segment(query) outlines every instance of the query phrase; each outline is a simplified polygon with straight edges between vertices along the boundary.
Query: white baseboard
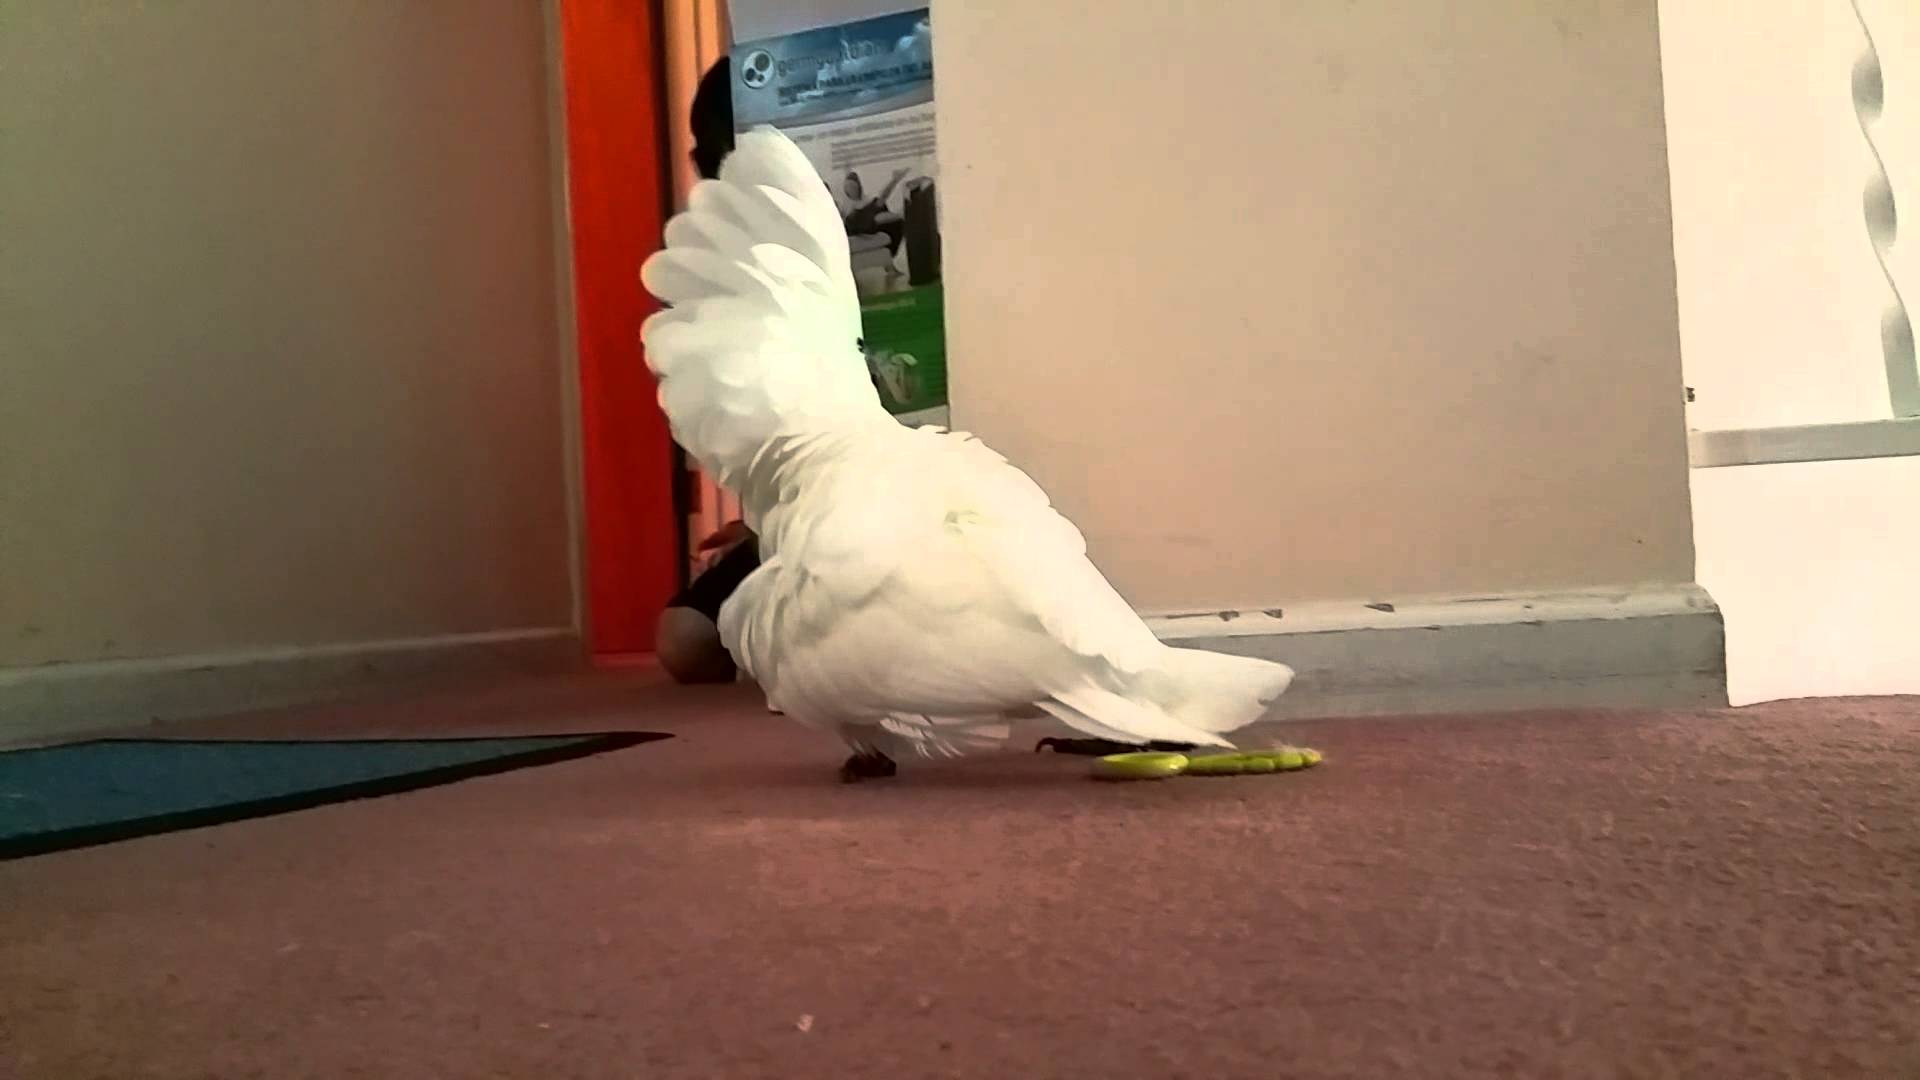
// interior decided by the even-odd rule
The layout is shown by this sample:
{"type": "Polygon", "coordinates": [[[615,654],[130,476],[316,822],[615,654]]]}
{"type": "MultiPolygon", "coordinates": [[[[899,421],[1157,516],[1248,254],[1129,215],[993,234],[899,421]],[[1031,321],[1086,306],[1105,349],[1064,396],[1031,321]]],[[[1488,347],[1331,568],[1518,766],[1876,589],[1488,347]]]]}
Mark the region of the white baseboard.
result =
{"type": "MultiPolygon", "coordinates": [[[[1533,595],[1427,598],[1388,603],[1318,602],[1276,610],[1154,616],[1147,621],[1163,641],[1285,661],[1298,675],[1274,713],[1277,718],[1597,707],[1720,707],[1726,704],[1724,636],[1719,610],[1695,584],[1662,586],[1533,595]]],[[[579,635],[569,627],[535,629],[166,658],[0,669],[0,743],[56,738],[168,720],[315,702],[402,679],[438,675],[568,669],[583,662],[579,635]]]]}
{"type": "Polygon", "coordinates": [[[0,741],[11,742],[55,738],[171,720],[329,700],[397,680],[443,675],[559,670],[579,665],[585,657],[579,636],[572,628],[532,628],[479,633],[174,657],[0,668],[0,741]]]}
{"type": "Polygon", "coordinates": [[[1275,709],[1275,719],[1553,708],[1723,707],[1727,704],[1723,623],[1717,606],[1697,584],[1679,584],[1547,594],[1413,599],[1391,602],[1319,602],[1281,609],[1160,616],[1147,620],[1163,641],[1282,661],[1296,669],[1296,680],[1275,709]]]}

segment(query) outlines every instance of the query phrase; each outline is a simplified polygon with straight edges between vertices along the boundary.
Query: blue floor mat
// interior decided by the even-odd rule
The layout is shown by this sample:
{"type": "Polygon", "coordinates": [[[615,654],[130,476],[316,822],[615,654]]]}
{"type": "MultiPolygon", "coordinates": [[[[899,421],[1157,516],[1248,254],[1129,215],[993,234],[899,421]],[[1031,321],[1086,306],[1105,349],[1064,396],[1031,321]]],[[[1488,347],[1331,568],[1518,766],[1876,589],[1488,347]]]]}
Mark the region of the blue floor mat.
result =
{"type": "Polygon", "coordinates": [[[623,732],[529,737],[291,741],[106,739],[0,753],[0,860],[298,810],[345,800],[391,794],[519,768],[563,761],[670,737],[659,733],[623,732]]]}

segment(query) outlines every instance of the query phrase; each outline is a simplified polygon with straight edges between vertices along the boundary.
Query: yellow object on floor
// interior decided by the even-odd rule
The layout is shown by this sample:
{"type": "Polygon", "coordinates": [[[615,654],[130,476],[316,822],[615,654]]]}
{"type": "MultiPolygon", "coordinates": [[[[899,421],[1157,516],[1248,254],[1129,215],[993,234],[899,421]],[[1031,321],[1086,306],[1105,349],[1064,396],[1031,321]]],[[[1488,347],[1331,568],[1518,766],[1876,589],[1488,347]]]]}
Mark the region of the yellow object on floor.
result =
{"type": "Polygon", "coordinates": [[[1092,774],[1097,780],[1144,780],[1163,779],[1181,775],[1204,776],[1233,776],[1298,771],[1321,763],[1325,759],[1320,752],[1311,748],[1281,747],[1264,751],[1220,753],[1189,756],[1181,753],[1149,752],[1126,753],[1102,757],[1095,762],[1092,774]]]}

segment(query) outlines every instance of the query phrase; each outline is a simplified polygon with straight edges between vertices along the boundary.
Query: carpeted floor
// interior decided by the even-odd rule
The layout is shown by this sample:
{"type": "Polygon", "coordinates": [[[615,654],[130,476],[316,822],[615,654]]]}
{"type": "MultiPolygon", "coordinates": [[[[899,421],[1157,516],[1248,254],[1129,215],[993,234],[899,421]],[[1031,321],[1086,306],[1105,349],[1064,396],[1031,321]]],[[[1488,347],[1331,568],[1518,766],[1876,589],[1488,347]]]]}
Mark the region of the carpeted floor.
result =
{"type": "Polygon", "coordinates": [[[23,1079],[240,1078],[1119,1077],[1920,1078],[1920,699],[1797,703],[1701,714],[1570,714],[1300,724],[1283,732],[1328,751],[1328,765],[1299,775],[1110,786],[1083,780],[1086,761],[1032,755],[903,771],[899,780],[845,788],[833,780],[840,752],[734,690],[678,690],[627,675],[236,719],[180,733],[357,735],[644,727],[681,736],[652,746],[420,792],[0,865],[0,1074],[23,1079]]]}

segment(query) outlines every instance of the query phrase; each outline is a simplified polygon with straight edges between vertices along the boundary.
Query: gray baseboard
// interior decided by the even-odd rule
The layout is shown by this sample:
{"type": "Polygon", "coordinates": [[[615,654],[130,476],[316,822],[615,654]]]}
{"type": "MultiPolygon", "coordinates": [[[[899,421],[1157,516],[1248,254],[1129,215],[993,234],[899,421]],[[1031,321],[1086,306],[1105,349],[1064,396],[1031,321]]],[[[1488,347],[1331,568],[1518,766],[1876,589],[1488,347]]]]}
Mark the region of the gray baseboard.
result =
{"type": "Polygon", "coordinates": [[[304,704],[337,698],[402,681],[440,676],[568,670],[584,662],[581,637],[571,628],[536,628],[520,630],[204,655],[0,669],[0,742],[40,741],[132,727],[155,722],[304,704]]]}
{"type": "Polygon", "coordinates": [[[1163,641],[1276,660],[1294,667],[1297,679],[1273,712],[1274,719],[1496,711],[1543,708],[1719,707],[1727,705],[1724,628],[1718,607],[1698,585],[1684,584],[1545,594],[1310,604],[1296,608],[1161,616],[1148,620],[1163,641]]]}

